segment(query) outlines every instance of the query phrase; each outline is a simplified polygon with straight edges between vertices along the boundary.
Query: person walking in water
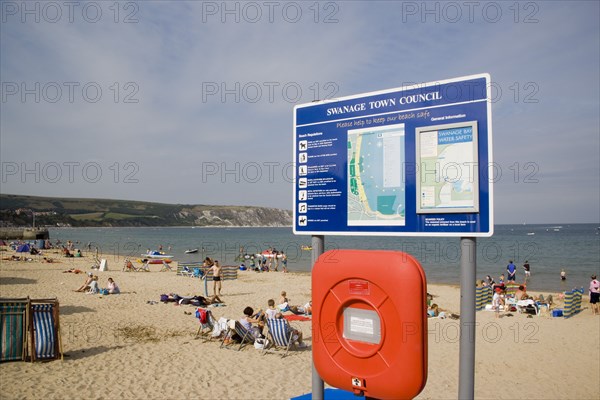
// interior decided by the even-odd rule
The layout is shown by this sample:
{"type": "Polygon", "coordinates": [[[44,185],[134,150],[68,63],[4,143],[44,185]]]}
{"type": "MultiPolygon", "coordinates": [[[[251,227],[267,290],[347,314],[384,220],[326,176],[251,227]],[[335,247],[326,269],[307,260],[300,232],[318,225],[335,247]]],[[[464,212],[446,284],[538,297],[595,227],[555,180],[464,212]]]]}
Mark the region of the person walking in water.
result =
{"type": "Polygon", "coordinates": [[[514,261],[510,260],[508,265],[507,266],[507,281],[510,283],[514,283],[516,280],[516,267],[513,262],[514,261]]]}
{"type": "Polygon", "coordinates": [[[529,262],[526,259],[525,262],[523,265],[524,272],[525,276],[525,279],[529,278],[531,274],[531,271],[529,262]]]}

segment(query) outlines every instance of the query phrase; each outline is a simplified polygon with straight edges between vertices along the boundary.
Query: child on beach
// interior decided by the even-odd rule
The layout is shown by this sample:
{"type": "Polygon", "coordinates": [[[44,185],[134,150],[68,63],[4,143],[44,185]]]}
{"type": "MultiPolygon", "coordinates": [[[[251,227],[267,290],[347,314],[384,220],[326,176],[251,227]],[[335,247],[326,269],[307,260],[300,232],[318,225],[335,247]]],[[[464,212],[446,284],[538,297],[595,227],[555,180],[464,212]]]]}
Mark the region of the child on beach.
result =
{"type": "Polygon", "coordinates": [[[492,307],[493,309],[496,313],[496,318],[499,318],[500,307],[504,304],[504,300],[502,294],[502,289],[500,288],[496,288],[492,300],[492,307]]]}
{"type": "Polygon", "coordinates": [[[120,292],[120,290],[118,286],[114,281],[113,279],[109,277],[108,280],[107,287],[109,294],[119,294],[120,292]]]}
{"type": "Polygon", "coordinates": [[[290,311],[289,300],[287,297],[286,291],[281,291],[280,296],[278,302],[278,308],[279,308],[281,312],[290,311]]]}
{"type": "Polygon", "coordinates": [[[269,299],[268,302],[268,307],[265,312],[267,318],[272,319],[277,318],[281,318],[282,314],[279,310],[275,308],[275,303],[274,299],[269,299]]]}
{"type": "Polygon", "coordinates": [[[282,264],[282,269],[284,273],[286,273],[288,272],[287,267],[287,256],[286,254],[282,252],[281,254],[282,256],[281,260],[282,264]]]}

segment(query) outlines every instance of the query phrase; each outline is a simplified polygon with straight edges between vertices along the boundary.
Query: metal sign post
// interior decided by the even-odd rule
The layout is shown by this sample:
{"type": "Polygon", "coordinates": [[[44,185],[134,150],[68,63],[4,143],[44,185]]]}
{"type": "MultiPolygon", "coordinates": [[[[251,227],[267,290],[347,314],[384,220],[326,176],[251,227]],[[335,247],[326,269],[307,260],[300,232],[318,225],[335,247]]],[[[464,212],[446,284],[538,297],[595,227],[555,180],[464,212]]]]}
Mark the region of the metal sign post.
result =
{"type": "Polygon", "coordinates": [[[460,291],[461,295],[460,308],[460,337],[459,360],[459,386],[458,399],[474,399],[475,349],[476,303],[476,290],[475,286],[476,276],[476,238],[468,237],[463,237],[460,242],[461,246],[460,275],[460,291]]]}
{"type": "MultiPolygon", "coordinates": [[[[312,399],[317,400],[324,400],[324,382],[318,373],[315,367],[314,361],[313,359],[312,366],[312,399]]],[[[316,235],[312,237],[311,265],[314,266],[318,258],[324,251],[324,236],[320,235],[316,235]]],[[[314,333],[313,336],[314,339],[314,333]]]]}

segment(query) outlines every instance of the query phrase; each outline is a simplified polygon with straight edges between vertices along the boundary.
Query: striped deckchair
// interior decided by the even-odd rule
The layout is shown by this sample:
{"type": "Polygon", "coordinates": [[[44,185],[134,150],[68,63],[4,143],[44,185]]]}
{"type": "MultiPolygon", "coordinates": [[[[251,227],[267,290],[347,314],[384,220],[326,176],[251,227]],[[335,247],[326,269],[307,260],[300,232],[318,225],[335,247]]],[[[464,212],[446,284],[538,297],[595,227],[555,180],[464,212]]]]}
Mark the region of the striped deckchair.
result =
{"type": "Polygon", "coordinates": [[[583,297],[584,289],[582,288],[578,289],[574,289],[570,291],[564,293],[564,303],[563,316],[566,318],[572,317],[581,311],[582,295],[583,297]]]}
{"type": "Polygon", "coordinates": [[[31,361],[42,360],[50,360],[60,358],[62,359],[62,354],[59,321],[59,307],[58,300],[54,299],[46,299],[42,300],[31,300],[30,313],[31,349],[31,361]]]}
{"type": "Polygon", "coordinates": [[[263,348],[263,353],[267,352],[267,347],[272,345],[275,349],[280,348],[286,349],[282,355],[282,358],[286,356],[290,348],[293,343],[293,330],[286,319],[268,318],[266,322],[268,329],[268,336],[271,340],[271,343],[263,348]]]}
{"type": "Polygon", "coordinates": [[[230,320],[228,323],[228,331],[224,336],[221,342],[220,348],[228,348],[226,341],[231,339],[234,334],[238,335],[240,339],[240,344],[237,350],[241,350],[246,343],[250,344],[254,344],[256,338],[251,331],[247,330],[239,321],[235,320],[230,320]]]}
{"type": "Polygon", "coordinates": [[[480,287],[476,288],[476,310],[479,311],[485,309],[485,306],[492,303],[493,291],[491,286],[480,287]]]}
{"type": "Polygon", "coordinates": [[[27,327],[29,304],[29,298],[21,299],[0,299],[0,362],[7,361],[18,360],[25,361],[27,356],[27,327]]]}

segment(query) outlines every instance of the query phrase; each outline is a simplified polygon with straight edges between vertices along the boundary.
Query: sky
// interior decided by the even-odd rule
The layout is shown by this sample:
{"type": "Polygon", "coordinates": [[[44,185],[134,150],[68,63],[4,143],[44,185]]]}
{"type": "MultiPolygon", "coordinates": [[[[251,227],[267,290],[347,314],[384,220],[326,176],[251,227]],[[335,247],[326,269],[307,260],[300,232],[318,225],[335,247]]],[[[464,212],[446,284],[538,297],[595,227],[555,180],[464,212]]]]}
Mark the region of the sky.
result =
{"type": "Polygon", "coordinates": [[[498,174],[494,184],[495,223],[575,223],[600,221],[600,3],[563,1],[497,2],[328,1],[324,2],[187,2],[183,1],[75,2],[2,1],[1,6],[0,49],[1,110],[0,127],[1,194],[124,199],[183,204],[246,205],[292,209],[293,106],[304,103],[488,72],[496,92],[492,104],[493,158],[498,174]]]}

